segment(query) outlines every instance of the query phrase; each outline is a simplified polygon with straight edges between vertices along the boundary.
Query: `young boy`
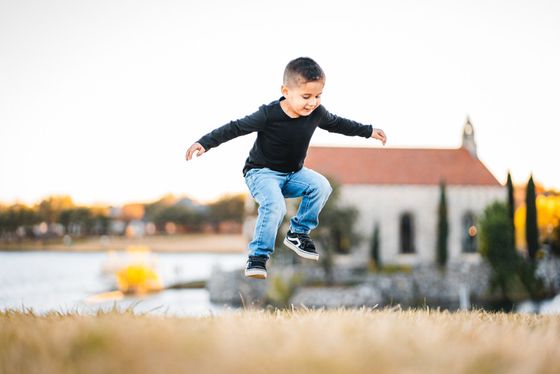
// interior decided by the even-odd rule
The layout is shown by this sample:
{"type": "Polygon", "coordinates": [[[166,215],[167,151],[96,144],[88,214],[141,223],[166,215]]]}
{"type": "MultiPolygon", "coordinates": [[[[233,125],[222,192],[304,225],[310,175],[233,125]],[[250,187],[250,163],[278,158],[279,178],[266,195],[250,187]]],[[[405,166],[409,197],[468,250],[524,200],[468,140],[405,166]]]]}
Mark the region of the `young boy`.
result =
{"type": "Polygon", "coordinates": [[[249,256],[245,271],[247,277],[262,279],[267,277],[266,263],[273,252],[277,231],[286,213],[285,198],[303,197],[298,212],[290,221],[290,226],[283,243],[301,257],[317,261],[319,256],[309,234],[318,224],[318,217],[332,190],[326,178],[318,173],[303,166],[310,140],[317,127],[332,132],[353,136],[378,139],[385,145],[386,137],[384,131],[330,114],[321,104],[321,96],[325,82],[325,74],[319,65],[310,58],[302,57],[289,62],[284,72],[281,98],[267,105],[263,105],[253,114],[227,124],[212,131],[190,146],[186,153],[186,161],[190,160],[196,152],[198,157],[210,149],[236,137],[258,131],[257,138],[245,163],[243,174],[250,193],[259,205],[253,240],[249,244],[249,256]]]}

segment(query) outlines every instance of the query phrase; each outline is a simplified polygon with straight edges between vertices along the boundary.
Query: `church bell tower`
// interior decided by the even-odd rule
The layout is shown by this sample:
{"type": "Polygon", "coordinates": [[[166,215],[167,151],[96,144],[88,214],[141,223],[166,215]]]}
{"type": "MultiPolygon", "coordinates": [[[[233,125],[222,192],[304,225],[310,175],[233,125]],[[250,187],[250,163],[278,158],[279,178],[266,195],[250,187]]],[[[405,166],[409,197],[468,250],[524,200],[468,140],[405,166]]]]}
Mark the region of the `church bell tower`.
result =
{"type": "Polygon", "coordinates": [[[470,121],[470,119],[468,116],[464,125],[462,139],[462,147],[468,150],[471,155],[475,158],[477,158],[477,148],[476,143],[474,137],[474,130],[473,126],[470,121]]]}

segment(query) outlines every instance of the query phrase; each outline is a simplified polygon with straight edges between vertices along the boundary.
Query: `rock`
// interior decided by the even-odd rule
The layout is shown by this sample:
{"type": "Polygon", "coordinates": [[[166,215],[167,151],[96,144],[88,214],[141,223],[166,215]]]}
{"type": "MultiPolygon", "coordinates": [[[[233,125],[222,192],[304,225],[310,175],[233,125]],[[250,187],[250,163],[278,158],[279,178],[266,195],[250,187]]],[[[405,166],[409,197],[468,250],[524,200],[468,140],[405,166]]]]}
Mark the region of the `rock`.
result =
{"type": "Polygon", "coordinates": [[[206,286],[212,303],[222,304],[226,304],[234,306],[242,306],[249,307],[253,305],[260,305],[264,304],[268,280],[263,280],[253,279],[245,277],[242,269],[231,271],[225,271],[215,268],[212,272],[206,286]]]}
{"type": "Polygon", "coordinates": [[[424,265],[416,267],[411,271],[390,274],[365,272],[361,269],[337,267],[334,271],[337,287],[310,287],[305,285],[324,283],[324,272],[320,267],[299,264],[276,267],[272,266],[267,280],[258,280],[246,278],[242,269],[231,271],[214,270],[207,284],[211,302],[236,306],[263,306],[267,301],[267,290],[275,274],[296,274],[301,277],[301,285],[295,292],[290,303],[296,306],[303,305],[310,307],[371,307],[377,305],[383,306],[399,304],[403,306],[436,305],[451,308],[457,308],[462,305],[470,305],[470,299],[482,297],[487,289],[490,272],[489,267],[484,263],[476,264],[460,263],[448,265],[445,271],[440,271],[436,265],[424,265]]]}
{"type": "Polygon", "coordinates": [[[313,287],[303,287],[297,290],[291,301],[294,306],[319,307],[335,308],[340,307],[373,307],[378,305],[383,301],[380,292],[376,289],[367,285],[361,285],[352,287],[325,287],[321,288],[313,287]]]}

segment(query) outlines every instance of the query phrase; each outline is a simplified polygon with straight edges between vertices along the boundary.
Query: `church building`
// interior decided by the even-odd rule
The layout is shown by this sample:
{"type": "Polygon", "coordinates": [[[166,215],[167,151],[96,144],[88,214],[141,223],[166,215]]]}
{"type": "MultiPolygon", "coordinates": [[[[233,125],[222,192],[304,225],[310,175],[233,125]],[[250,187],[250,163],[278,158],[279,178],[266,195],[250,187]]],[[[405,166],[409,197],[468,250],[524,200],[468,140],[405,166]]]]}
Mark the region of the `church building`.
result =
{"type": "Polygon", "coordinates": [[[467,117],[463,131],[462,146],[457,149],[389,148],[329,147],[314,146],[309,148],[305,165],[335,180],[340,186],[340,204],[356,207],[360,213],[354,229],[364,238],[345,258],[351,262],[362,263],[368,260],[374,228],[379,225],[380,255],[382,264],[407,265],[433,264],[436,260],[437,225],[440,196],[440,182],[444,182],[446,186],[448,225],[448,262],[479,262],[477,221],[487,206],[497,200],[506,201],[506,190],[478,158],[473,126],[467,117]]]}

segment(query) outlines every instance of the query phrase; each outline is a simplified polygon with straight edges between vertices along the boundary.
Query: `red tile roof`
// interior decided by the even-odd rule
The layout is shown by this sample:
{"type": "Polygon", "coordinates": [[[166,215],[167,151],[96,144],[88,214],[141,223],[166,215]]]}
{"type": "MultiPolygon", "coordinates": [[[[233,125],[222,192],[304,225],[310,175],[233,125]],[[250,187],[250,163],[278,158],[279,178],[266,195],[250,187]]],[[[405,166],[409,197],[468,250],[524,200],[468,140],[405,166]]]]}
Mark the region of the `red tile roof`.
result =
{"type": "Polygon", "coordinates": [[[471,185],[500,186],[500,184],[484,165],[481,161],[474,157],[464,148],[455,149],[381,148],[333,147],[323,147],[311,146],[308,151],[305,166],[334,178],[341,184],[381,184],[438,185],[443,178],[447,185],[471,185]]]}

